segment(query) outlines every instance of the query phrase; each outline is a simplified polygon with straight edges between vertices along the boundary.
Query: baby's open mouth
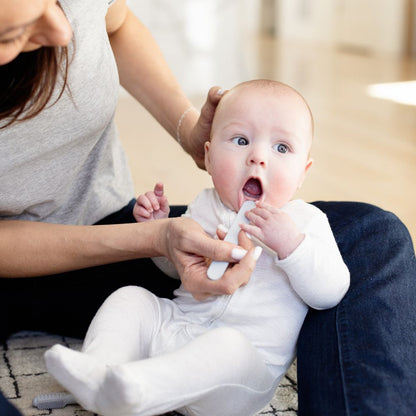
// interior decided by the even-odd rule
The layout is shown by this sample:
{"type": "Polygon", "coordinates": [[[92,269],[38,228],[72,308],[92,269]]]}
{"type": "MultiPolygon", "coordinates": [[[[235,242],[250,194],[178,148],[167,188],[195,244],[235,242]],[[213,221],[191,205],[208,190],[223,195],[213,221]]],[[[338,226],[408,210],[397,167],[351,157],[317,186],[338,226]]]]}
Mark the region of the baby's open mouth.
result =
{"type": "Polygon", "coordinates": [[[263,193],[262,185],[259,179],[253,177],[248,179],[244,186],[242,190],[245,197],[252,200],[259,200],[261,197],[263,193]]]}

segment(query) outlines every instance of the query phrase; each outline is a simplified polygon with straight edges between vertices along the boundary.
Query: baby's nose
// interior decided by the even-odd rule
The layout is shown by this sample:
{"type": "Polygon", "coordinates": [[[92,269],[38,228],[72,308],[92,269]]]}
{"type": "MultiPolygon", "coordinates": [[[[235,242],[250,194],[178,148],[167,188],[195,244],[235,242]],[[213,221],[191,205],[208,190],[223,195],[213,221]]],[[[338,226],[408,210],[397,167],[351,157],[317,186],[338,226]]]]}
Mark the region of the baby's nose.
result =
{"type": "Polygon", "coordinates": [[[249,156],[249,163],[250,165],[254,164],[256,165],[265,166],[266,164],[266,158],[262,151],[256,150],[257,151],[253,151],[249,156]]]}

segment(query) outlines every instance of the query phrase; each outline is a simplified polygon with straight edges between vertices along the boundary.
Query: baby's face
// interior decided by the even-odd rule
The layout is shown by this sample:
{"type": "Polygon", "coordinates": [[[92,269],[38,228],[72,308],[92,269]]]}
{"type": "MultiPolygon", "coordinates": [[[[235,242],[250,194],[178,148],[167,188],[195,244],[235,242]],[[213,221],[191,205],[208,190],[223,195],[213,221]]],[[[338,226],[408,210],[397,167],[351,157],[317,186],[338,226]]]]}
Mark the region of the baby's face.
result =
{"type": "Polygon", "coordinates": [[[291,200],[303,181],[306,173],[312,162],[308,157],[312,139],[312,130],[310,113],[302,99],[293,92],[284,90],[281,94],[275,90],[254,88],[250,86],[241,86],[229,92],[223,97],[217,110],[212,127],[211,142],[206,143],[205,164],[223,203],[237,212],[245,200],[256,200],[263,201],[279,208],[291,200]]]}

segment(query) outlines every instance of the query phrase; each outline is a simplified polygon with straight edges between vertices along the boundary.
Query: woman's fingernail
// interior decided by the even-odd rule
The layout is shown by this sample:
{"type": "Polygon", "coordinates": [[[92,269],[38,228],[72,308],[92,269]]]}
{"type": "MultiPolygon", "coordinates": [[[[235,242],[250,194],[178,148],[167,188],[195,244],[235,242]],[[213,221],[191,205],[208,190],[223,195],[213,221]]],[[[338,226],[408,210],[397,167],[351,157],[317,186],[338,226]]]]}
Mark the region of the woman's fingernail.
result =
{"type": "Polygon", "coordinates": [[[239,248],[233,248],[231,254],[232,259],[240,261],[238,260],[240,260],[247,254],[247,250],[246,250],[239,248]]]}
{"type": "Polygon", "coordinates": [[[262,252],[262,247],[258,246],[257,246],[254,251],[253,253],[253,257],[255,260],[256,261],[258,260],[262,252]]]}
{"type": "Polygon", "coordinates": [[[251,234],[250,234],[246,232],[246,236],[250,239],[252,239],[252,238],[251,234]]]}
{"type": "Polygon", "coordinates": [[[229,232],[228,231],[228,228],[224,225],[223,224],[219,224],[217,227],[217,229],[225,233],[229,232]]]}
{"type": "Polygon", "coordinates": [[[219,88],[216,93],[216,94],[221,96],[222,94],[223,96],[224,90],[221,88],[219,88]]]}

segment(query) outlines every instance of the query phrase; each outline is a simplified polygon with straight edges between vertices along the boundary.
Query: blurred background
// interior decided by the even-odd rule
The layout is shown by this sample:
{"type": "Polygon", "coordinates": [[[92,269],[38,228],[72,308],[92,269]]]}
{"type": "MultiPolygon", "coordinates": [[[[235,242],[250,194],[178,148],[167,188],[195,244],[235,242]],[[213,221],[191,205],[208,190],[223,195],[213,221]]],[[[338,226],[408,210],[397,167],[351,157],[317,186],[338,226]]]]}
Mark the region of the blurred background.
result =
{"type": "MultiPolygon", "coordinates": [[[[372,203],[397,214],[407,226],[416,242],[416,196],[414,190],[416,175],[416,0],[128,0],[131,9],[151,30],[182,87],[196,107],[200,108],[210,87],[216,85],[229,88],[242,81],[254,78],[272,78],[289,84],[301,92],[309,103],[315,118],[316,132],[312,156],[316,161],[297,196],[307,201],[324,200],[352,200],[372,203]]],[[[130,162],[137,194],[152,190],[155,182],[163,181],[170,204],[188,204],[202,188],[211,186],[210,176],[196,167],[193,162],[158,124],[125,92],[121,90],[116,119],[130,162]]]]}

